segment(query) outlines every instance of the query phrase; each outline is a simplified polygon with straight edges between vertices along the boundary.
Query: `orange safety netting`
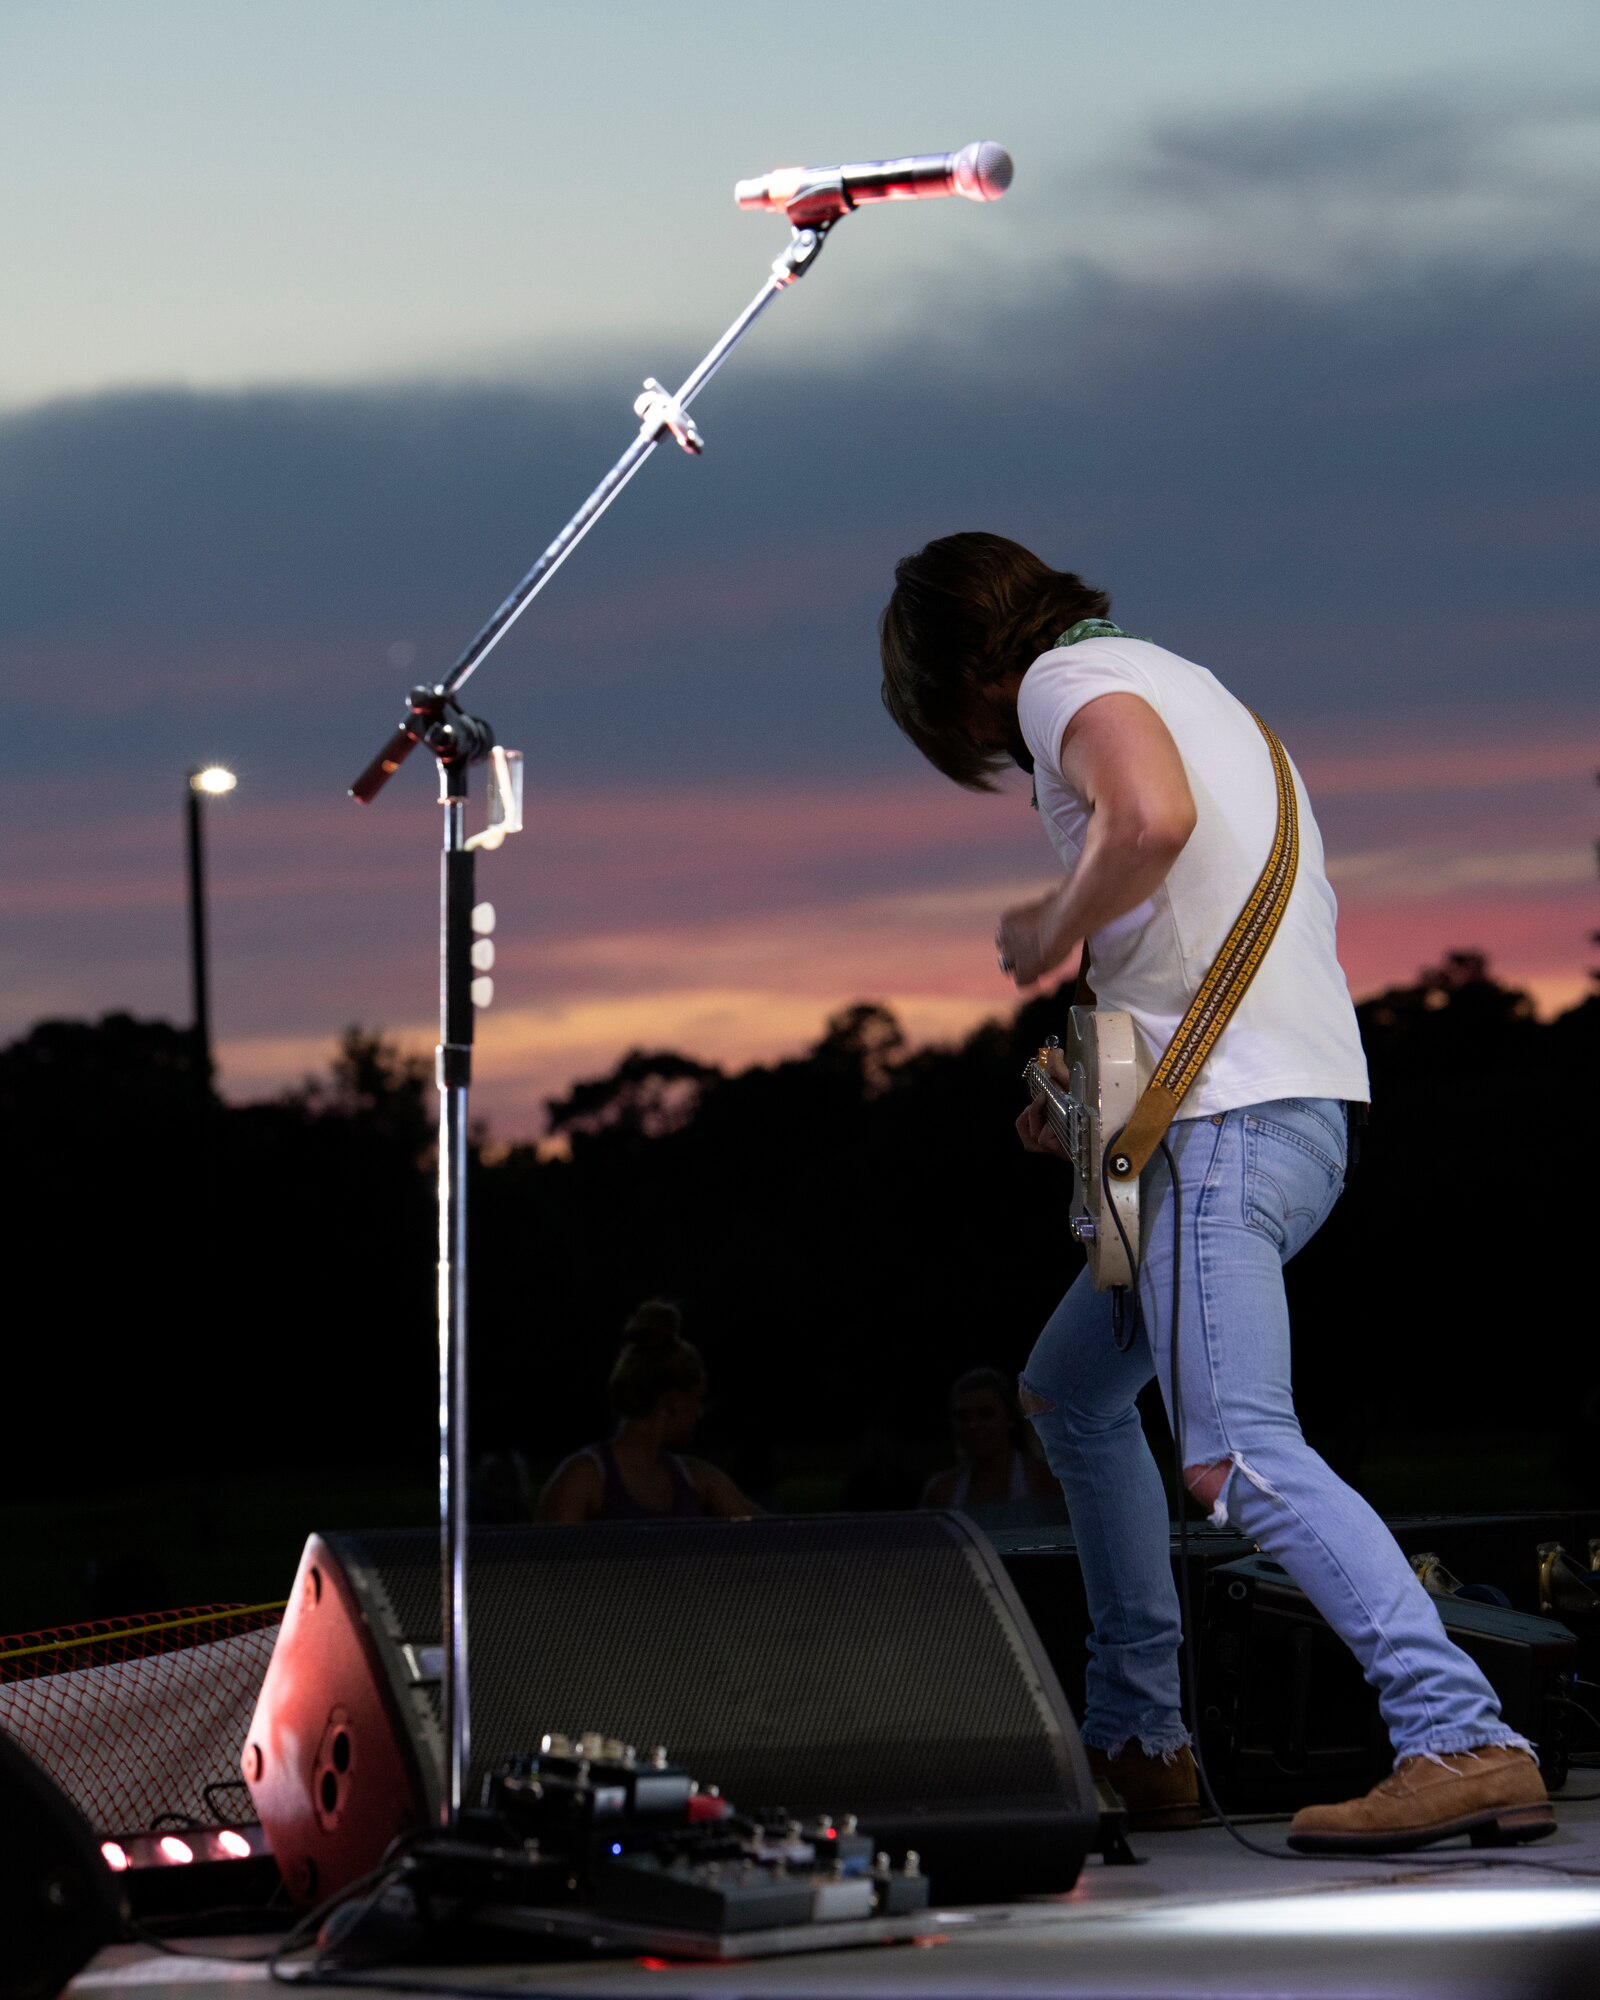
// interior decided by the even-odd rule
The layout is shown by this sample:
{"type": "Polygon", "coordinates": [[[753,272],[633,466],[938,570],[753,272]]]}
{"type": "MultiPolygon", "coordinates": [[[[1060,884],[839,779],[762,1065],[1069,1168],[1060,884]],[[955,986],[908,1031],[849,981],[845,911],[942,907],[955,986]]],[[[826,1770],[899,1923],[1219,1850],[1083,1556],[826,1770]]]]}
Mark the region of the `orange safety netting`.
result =
{"type": "Polygon", "coordinates": [[[0,1639],[0,1728],[35,1758],[101,1833],[131,1833],[161,1826],[249,1820],[254,1814],[239,1772],[246,1733],[275,1640],[283,1603],[221,1605],[119,1617],[0,1639]]]}

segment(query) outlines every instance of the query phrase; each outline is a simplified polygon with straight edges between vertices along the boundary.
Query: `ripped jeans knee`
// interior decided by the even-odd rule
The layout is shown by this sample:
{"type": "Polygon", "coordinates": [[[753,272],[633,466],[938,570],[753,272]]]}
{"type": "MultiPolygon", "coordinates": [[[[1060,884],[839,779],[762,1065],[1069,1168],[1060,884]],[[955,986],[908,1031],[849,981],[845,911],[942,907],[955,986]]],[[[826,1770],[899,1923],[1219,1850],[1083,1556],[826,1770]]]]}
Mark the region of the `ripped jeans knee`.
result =
{"type": "Polygon", "coordinates": [[[1026,1420],[1051,1413],[1056,1407],[1054,1401],[1030,1387],[1025,1377],[1019,1376],[1017,1380],[1018,1403],[1022,1415],[1026,1420]]]}
{"type": "Polygon", "coordinates": [[[1213,1463],[1186,1466],[1183,1475],[1185,1487],[1208,1511],[1209,1525],[1221,1528],[1229,1525],[1227,1494],[1230,1479],[1236,1471],[1261,1493],[1274,1500],[1281,1499],[1274,1487],[1246,1461],[1242,1454],[1236,1452],[1213,1463]]]}
{"type": "Polygon", "coordinates": [[[1225,1459],[1212,1464],[1184,1467],[1183,1480],[1188,1491],[1207,1511],[1212,1526],[1226,1526],[1226,1486],[1233,1469],[1231,1460],[1225,1459]]]}

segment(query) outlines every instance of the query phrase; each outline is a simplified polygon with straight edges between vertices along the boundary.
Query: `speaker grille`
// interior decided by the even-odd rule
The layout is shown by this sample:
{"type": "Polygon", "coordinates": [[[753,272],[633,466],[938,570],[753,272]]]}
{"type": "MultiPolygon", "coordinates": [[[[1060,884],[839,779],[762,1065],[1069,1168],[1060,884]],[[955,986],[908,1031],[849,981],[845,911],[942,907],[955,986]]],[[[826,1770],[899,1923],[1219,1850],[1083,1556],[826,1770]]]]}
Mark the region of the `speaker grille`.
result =
{"type": "MultiPolygon", "coordinates": [[[[473,1530],[469,1574],[473,1738],[471,1784],[546,1731],[598,1730],[644,1748],[665,1743],[674,1759],[745,1806],[923,1813],[951,1804],[1055,1808],[1074,1784],[1054,1679],[1041,1677],[988,1561],[964,1526],[941,1514],[473,1530]]],[[[345,1563],[379,1585],[404,1642],[439,1644],[438,1536],[418,1530],[327,1537],[345,1563]]]]}

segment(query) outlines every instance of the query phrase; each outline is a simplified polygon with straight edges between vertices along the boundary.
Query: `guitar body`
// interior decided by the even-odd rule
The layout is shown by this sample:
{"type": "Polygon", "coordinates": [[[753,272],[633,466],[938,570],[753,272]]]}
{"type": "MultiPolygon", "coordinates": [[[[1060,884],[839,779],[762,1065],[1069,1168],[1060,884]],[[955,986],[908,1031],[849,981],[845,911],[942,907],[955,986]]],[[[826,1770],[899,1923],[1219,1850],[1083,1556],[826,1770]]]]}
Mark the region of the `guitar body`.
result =
{"type": "Polygon", "coordinates": [[[1049,1122],[1071,1159],[1074,1178],[1069,1227],[1083,1247],[1093,1284],[1098,1291],[1132,1285],[1140,1249],[1139,1183],[1108,1181],[1102,1172],[1106,1149],[1129,1121],[1142,1089],[1133,1021],[1124,1011],[1071,1007],[1063,1056],[1069,1079],[1065,1087],[1051,1072],[1049,1057],[1060,1045],[1053,1037],[1024,1070],[1031,1095],[1046,1102],[1049,1122]]]}

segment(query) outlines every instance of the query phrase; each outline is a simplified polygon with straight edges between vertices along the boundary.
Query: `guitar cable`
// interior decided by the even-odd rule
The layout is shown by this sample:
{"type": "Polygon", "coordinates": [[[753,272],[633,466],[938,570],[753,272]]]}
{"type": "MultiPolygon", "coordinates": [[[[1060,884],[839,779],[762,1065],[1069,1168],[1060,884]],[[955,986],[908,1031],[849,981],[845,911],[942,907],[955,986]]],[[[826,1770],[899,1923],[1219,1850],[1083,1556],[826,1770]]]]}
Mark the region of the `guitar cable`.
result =
{"type": "MultiPolygon", "coordinates": [[[[1190,1748],[1201,1796],[1212,1816],[1236,1843],[1251,1852],[1277,1861],[1391,1864],[1399,1854],[1406,1872],[1418,1868],[1524,1868],[1570,1877],[1594,1878],[1600,1871],[1511,1856],[1486,1856],[1474,1847],[1466,1853],[1424,1855],[1403,1849],[1389,1854],[1320,1851],[1306,1852],[1268,1846],[1250,1838],[1220,1804],[1205,1767],[1199,1741],[1201,1719],[1196,1635],[1192,1610],[1179,1361],[1179,1338],[1182,1255],[1182,1185],[1175,1159],[1164,1136],[1157,1144],[1169,1171],[1173,1193],[1173,1262],[1170,1319],[1171,1420],[1177,1488],[1175,1503],[1178,1525],[1182,1671],[1192,1726],[1190,1748]]],[[[1133,1309],[1129,1344],[1143,1320],[1142,1260],[1136,1257],[1110,1192],[1109,1165],[1119,1133],[1104,1148],[1101,1165],[1102,1190],[1132,1272],[1133,1309]]]]}

